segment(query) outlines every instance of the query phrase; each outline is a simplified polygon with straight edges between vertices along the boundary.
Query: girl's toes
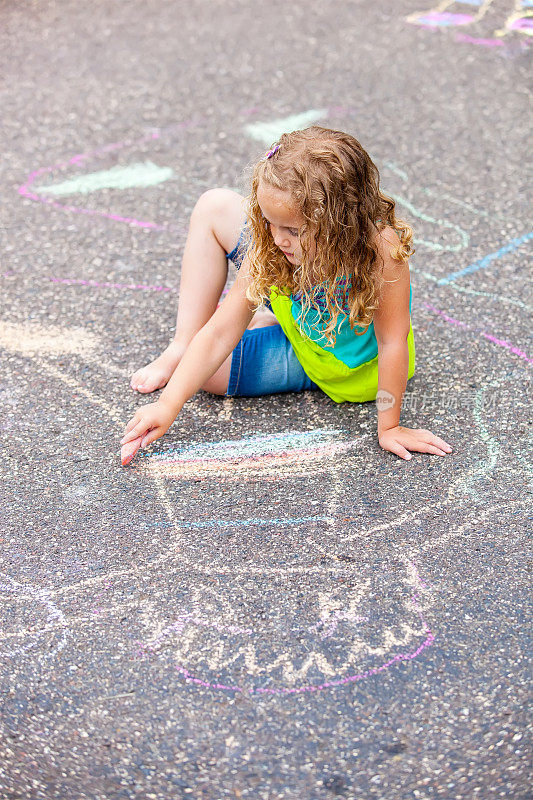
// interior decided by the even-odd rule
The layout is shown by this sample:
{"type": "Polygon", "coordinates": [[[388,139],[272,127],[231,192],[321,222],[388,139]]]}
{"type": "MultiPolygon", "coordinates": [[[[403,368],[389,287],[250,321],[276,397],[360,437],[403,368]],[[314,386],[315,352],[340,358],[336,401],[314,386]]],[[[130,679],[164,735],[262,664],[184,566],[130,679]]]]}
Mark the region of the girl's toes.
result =
{"type": "Polygon", "coordinates": [[[150,393],[154,391],[164,385],[164,381],[159,373],[155,375],[152,375],[140,380],[136,388],[138,392],[145,393],[150,393]]]}
{"type": "Polygon", "coordinates": [[[142,385],[143,381],[142,371],[136,371],[132,376],[130,382],[130,386],[134,389],[138,388],[138,386],[142,385]]]}

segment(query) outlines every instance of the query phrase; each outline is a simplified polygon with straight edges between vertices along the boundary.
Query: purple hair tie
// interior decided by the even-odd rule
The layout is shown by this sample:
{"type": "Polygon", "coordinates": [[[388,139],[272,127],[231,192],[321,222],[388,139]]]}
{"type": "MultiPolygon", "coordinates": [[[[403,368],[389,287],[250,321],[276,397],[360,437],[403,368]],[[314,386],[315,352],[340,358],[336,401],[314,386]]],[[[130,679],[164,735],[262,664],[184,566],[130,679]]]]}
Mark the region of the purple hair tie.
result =
{"type": "Polygon", "coordinates": [[[265,159],[270,159],[280,148],[280,144],[276,144],[275,146],[266,153],[265,159]]]}

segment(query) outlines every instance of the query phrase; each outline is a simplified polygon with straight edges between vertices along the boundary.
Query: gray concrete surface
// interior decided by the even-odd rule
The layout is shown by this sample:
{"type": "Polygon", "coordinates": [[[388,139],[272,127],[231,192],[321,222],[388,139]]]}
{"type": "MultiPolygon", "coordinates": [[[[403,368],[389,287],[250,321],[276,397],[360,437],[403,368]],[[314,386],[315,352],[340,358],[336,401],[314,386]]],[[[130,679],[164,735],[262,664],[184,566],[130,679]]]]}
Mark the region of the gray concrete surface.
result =
{"type": "Polygon", "coordinates": [[[530,127],[528,33],[505,28],[514,3],[452,4],[446,13],[478,15],[469,25],[428,27],[406,18],[432,8],[426,0],[260,3],[230,0],[96,2],[1,2],[0,7],[2,190],[1,452],[0,674],[1,684],[0,797],[42,800],[181,798],[264,800],[325,800],[331,797],[403,800],[527,798],[528,590],[526,558],[530,405],[530,229],[526,143],[530,127]],[[131,393],[127,376],[165,346],[173,328],[180,263],[188,217],[198,195],[211,186],[243,186],[243,172],[262,152],[275,126],[305,126],[314,113],[322,124],[350,131],[368,149],[381,171],[382,185],[415,229],[417,251],[411,261],[417,366],[402,413],[402,424],[430,428],[453,444],[453,455],[443,458],[417,454],[407,463],[378,447],[374,404],[337,405],[318,392],[229,400],[201,393],[188,403],[171,431],[131,468],[121,469],[117,454],[122,426],[145,399],[131,393]],[[148,162],[162,179],[156,185],[102,188],[63,184],[81,176],[148,162]]]}

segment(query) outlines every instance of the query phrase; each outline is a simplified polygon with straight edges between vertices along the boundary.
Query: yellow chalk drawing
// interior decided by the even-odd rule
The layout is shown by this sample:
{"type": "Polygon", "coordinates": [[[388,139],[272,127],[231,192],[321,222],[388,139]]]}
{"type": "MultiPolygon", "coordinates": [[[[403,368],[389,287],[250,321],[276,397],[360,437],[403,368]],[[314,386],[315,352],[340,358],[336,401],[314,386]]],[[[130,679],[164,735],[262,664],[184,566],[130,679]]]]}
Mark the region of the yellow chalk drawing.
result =
{"type": "Polygon", "coordinates": [[[416,12],[407,16],[406,20],[411,23],[421,25],[427,27],[455,27],[459,26],[464,27],[472,24],[483,18],[492,4],[494,0],[463,0],[463,2],[458,2],[455,0],[444,0],[428,10],[421,12],[416,12]],[[478,11],[474,14],[460,13],[452,13],[447,11],[451,6],[459,6],[478,7],[478,11]]]}
{"type": "MultiPolygon", "coordinates": [[[[410,14],[405,18],[407,22],[431,29],[444,28],[461,28],[470,27],[482,19],[493,4],[493,0],[444,0],[426,11],[421,11],[410,14]],[[467,13],[463,10],[466,7],[479,9],[474,13],[467,13]],[[457,11],[458,6],[462,11],[457,11]]],[[[456,39],[486,46],[493,47],[501,44],[496,40],[507,36],[511,33],[516,33],[531,36],[533,32],[533,0],[515,0],[512,11],[506,19],[502,27],[493,31],[492,35],[497,39],[475,39],[467,36],[457,35],[456,39]]]]}
{"type": "Polygon", "coordinates": [[[83,328],[74,327],[65,329],[57,326],[44,326],[34,322],[16,323],[4,322],[0,321],[0,347],[8,350],[26,355],[47,354],[70,354],[83,355],[95,348],[99,341],[97,336],[83,328]]]}
{"type": "Polygon", "coordinates": [[[503,28],[494,31],[494,36],[499,37],[503,37],[512,32],[516,32],[529,36],[533,35],[533,3],[522,0],[516,0],[513,11],[505,21],[503,28]]]}

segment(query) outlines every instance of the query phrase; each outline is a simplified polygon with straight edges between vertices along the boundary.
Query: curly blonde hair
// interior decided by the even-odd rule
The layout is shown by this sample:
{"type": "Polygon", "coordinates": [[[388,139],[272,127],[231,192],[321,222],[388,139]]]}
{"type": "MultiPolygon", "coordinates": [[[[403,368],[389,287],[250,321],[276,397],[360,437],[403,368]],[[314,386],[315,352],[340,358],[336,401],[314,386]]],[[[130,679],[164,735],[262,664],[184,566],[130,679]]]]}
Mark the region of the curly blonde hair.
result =
{"type": "Polygon", "coordinates": [[[349,325],[359,335],[367,331],[376,309],[383,280],[378,264],[378,250],[375,243],[376,235],[390,225],[399,235],[399,244],[390,252],[393,258],[404,264],[415,251],[411,246],[413,231],[408,224],[395,216],[395,201],[380,191],[378,169],[360,143],[351,134],[312,125],[306,129],[283,134],[270,157],[261,159],[253,168],[250,195],[246,198],[249,238],[250,284],[246,292],[248,300],[259,305],[269,298],[272,286],[281,292],[301,292],[302,306],[301,325],[310,308],[322,309],[322,319],[327,323],[321,331],[331,346],[335,340],[335,330],[339,316],[349,309],[349,325]],[[257,192],[260,182],[290,193],[306,222],[298,232],[303,257],[301,267],[295,270],[275,244],[257,199],[257,192]],[[315,255],[312,262],[308,255],[314,239],[315,255]],[[313,285],[312,275],[320,277],[322,283],[313,285]],[[316,302],[321,294],[321,306],[316,302]]]}

